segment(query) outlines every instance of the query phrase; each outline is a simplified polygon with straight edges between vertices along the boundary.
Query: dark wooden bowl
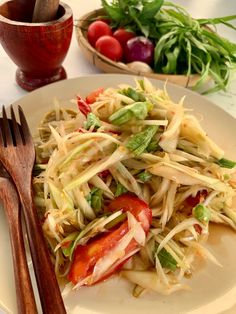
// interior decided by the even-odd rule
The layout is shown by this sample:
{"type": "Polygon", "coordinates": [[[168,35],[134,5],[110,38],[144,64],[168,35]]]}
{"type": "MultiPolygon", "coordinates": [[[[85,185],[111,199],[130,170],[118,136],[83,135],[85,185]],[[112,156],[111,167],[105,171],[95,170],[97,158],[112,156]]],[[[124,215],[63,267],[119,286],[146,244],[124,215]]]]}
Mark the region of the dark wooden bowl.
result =
{"type": "Polygon", "coordinates": [[[56,19],[50,22],[34,23],[29,23],[30,11],[25,9],[19,1],[8,1],[0,6],[0,41],[7,54],[18,67],[16,74],[16,81],[21,87],[29,91],[44,85],[66,78],[66,73],[62,65],[62,63],[68,51],[70,45],[73,28],[73,17],[71,8],[64,3],[60,3],[56,19]]]}

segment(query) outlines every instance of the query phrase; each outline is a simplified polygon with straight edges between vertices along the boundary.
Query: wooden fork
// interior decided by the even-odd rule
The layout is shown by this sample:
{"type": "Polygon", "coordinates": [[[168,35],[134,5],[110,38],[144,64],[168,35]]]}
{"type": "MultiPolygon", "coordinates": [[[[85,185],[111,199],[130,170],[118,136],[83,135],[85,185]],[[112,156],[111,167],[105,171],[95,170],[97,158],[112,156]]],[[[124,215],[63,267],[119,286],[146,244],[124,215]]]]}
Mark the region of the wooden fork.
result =
{"type": "Polygon", "coordinates": [[[10,125],[3,105],[2,112],[3,117],[0,121],[0,159],[6,169],[12,178],[18,191],[22,205],[25,220],[26,228],[31,254],[43,312],[47,314],[65,314],[66,312],[51,260],[48,247],[47,247],[33,200],[32,181],[32,171],[35,159],[35,151],[33,142],[27,122],[22,109],[19,105],[18,108],[20,124],[18,124],[12,106],[11,109],[11,123],[10,125]]]}
{"type": "Polygon", "coordinates": [[[21,314],[37,314],[37,310],[32,286],[28,268],[24,244],[24,240],[22,231],[21,220],[21,213],[18,195],[14,186],[14,185],[5,169],[4,169],[0,163],[0,198],[2,202],[4,207],[9,229],[10,239],[12,250],[13,264],[15,281],[18,313],[21,314]]]}

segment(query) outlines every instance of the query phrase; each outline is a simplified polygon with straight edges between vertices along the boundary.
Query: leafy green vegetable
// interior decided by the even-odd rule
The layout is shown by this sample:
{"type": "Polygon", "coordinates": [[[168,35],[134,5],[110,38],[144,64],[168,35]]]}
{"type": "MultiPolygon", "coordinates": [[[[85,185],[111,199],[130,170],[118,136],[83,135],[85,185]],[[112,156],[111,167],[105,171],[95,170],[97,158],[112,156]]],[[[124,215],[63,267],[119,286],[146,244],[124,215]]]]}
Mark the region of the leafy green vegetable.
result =
{"type": "Polygon", "coordinates": [[[144,171],[138,174],[138,179],[143,182],[147,182],[151,179],[152,175],[151,173],[147,171],[144,171]]]}
{"type": "Polygon", "coordinates": [[[208,223],[210,219],[211,215],[211,213],[209,209],[203,205],[201,204],[196,205],[193,209],[193,213],[195,218],[202,222],[204,222],[208,223]]]}
{"type": "Polygon", "coordinates": [[[108,16],[112,21],[113,23],[113,25],[119,25],[121,21],[125,19],[126,18],[125,13],[123,6],[120,2],[121,1],[113,1],[113,2],[110,6],[108,2],[105,0],[101,0],[102,5],[104,9],[105,9],[108,16]]]}
{"type": "Polygon", "coordinates": [[[116,198],[117,197],[127,192],[127,190],[123,185],[118,182],[117,185],[115,193],[116,198]]]}
{"type": "Polygon", "coordinates": [[[114,0],[108,4],[108,1],[102,0],[102,4],[105,11],[111,22],[111,27],[123,27],[134,32],[138,35],[143,35],[149,38],[155,44],[154,63],[154,71],[158,73],[191,75],[198,73],[200,77],[193,89],[202,90],[203,85],[210,77],[214,82],[214,86],[206,91],[205,93],[215,92],[221,89],[225,90],[230,79],[231,70],[236,67],[236,44],[220,36],[208,27],[212,25],[222,24],[236,31],[236,27],[229,21],[236,20],[236,15],[213,18],[195,19],[182,7],[176,4],[159,0],[114,0]]]}
{"type": "Polygon", "coordinates": [[[138,92],[132,88],[130,87],[126,88],[128,89],[124,89],[120,92],[123,94],[128,97],[132,98],[135,102],[145,102],[146,99],[144,95],[138,92]]]}
{"type": "Polygon", "coordinates": [[[90,193],[87,197],[87,200],[91,206],[95,211],[96,213],[100,212],[102,207],[103,201],[103,191],[101,189],[97,188],[93,188],[90,193]]]}
{"type": "Polygon", "coordinates": [[[119,27],[123,27],[137,33],[141,30],[144,35],[148,37],[151,32],[155,31],[155,17],[158,12],[163,4],[164,0],[113,0],[110,4],[107,0],[102,0],[102,5],[105,10],[108,17],[111,21],[111,26],[115,28],[119,26],[119,27]]]}
{"type": "MultiPolygon", "coordinates": [[[[165,268],[172,270],[170,271],[175,271],[177,267],[177,263],[176,261],[168,251],[164,248],[163,247],[157,255],[158,258],[160,262],[162,267],[165,268]]],[[[156,258],[156,253],[155,256],[156,258]]]]}
{"type": "Polygon", "coordinates": [[[131,137],[127,144],[126,145],[127,148],[131,151],[137,156],[143,153],[146,149],[151,141],[153,137],[156,133],[158,129],[158,126],[152,125],[153,126],[148,126],[141,132],[131,137]]]}
{"type": "MultiPolygon", "coordinates": [[[[189,75],[193,73],[197,73],[202,74],[194,89],[200,89],[210,76],[215,83],[215,86],[206,92],[213,92],[221,89],[225,89],[229,81],[231,69],[235,66],[236,61],[236,57],[235,53],[236,45],[221,37],[216,33],[202,25],[215,23],[218,21],[209,19],[201,20],[193,19],[182,7],[168,2],[166,3],[167,9],[162,8],[156,17],[157,21],[157,26],[161,31],[161,35],[158,41],[156,41],[155,54],[155,71],[170,74],[184,74],[189,75]]],[[[235,19],[236,15],[234,16],[221,18],[221,21],[235,19]]]]}
{"type": "Polygon", "coordinates": [[[198,19],[199,24],[204,25],[209,25],[224,24],[229,27],[235,30],[236,30],[236,27],[233,25],[227,22],[232,20],[235,19],[235,15],[231,15],[231,16],[220,17],[208,19],[198,19]]]}
{"type": "Polygon", "coordinates": [[[101,123],[98,117],[94,114],[90,112],[91,113],[88,113],[86,122],[85,123],[85,129],[87,129],[87,130],[91,128],[92,126],[95,129],[99,128],[101,125],[101,123]]]}
{"type": "Polygon", "coordinates": [[[148,113],[152,108],[152,104],[151,104],[147,102],[136,102],[134,103],[126,106],[120,109],[114,113],[109,117],[109,121],[112,123],[116,125],[121,125],[125,123],[126,123],[133,118],[135,118],[139,120],[143,120],[147,117],[148,113]]]}
{"type": "Polygon", "coordinates": [[[223,158],[217,161],[217,163],[222,167],[231,169],[235,167],[236,166],[236,162],[234,161],[223,158]]]}

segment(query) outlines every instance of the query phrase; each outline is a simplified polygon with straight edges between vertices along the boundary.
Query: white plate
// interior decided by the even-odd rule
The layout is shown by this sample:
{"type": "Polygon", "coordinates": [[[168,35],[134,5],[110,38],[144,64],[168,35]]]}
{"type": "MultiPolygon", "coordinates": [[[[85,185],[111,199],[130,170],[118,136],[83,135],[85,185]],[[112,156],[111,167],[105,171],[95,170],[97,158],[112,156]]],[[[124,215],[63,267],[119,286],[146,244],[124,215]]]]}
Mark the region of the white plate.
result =
{"type": "MultiPolygon", "coordinates": [[[[163,296],[152,293],[147,294],[138,299],[131,296],[132,286],[118,277],[91,288],[83,288],[64,299],[68,313],[86,314],[90,313],[117,314],[152,314],[156,313],[169,314],[236,313],[236,273],[235,269],[236,259],[236,233],[226,227],[213,228],[209,243],[209,248],[223,266],[222,268],[217,267],[208,262],[196,267],[195,275],[187,281],[193,291],[182,291],[169,296],[163,296]]],[[[77,78],[59,82],[42,88],[30,93],[18,101],[14,105],[20,104],[24,110],[33,133],[38,122],[42,117],[52,106],[55,97],[63,103],[72,98],[77,94],[84,96],[98,87],[116,86],[121,83],[134,84],[134,77],[126,75],[116,75],[104,74],[77,78]]],[[[177,101],[186,94],[186,106],[193,108],[196,115],[203,116],[202,124],[208,133],[225,151],[228,158],[236,159],[236,143],[235,139],[236,129],[235,119],[202,96],[180,87],[168,84],[167,88],[170,95],[177,101]]],[[[0,253],[0,306],[10,313],[16,313],[16,302],[10,249],[7,226],[2,209],[0,215],[0,238],[1,242],[0,253]]],[[[152,81],[157,86],[162,87],[164,83],[160,81],[152,81]]]]}

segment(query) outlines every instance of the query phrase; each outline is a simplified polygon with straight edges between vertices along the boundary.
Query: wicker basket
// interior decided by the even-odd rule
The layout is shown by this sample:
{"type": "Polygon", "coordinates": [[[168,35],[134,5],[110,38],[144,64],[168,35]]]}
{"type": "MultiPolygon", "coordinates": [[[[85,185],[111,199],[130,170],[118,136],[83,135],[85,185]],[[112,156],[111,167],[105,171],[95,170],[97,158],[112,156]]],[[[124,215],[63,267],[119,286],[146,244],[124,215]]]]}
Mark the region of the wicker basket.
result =
{"type": "Polygon", "coordinates": [[[139,76],[144,76],[152,78],[167,81],[185,87],[193,87],[199,78],[199,75],[192,75],[188,77],[184,75],[170,75],[154,73],[140,72],[135,71],[127,67],[126,65],[112,61],[97,51],[88,43],[87,38],[87,29],[89,24],[98,17],[104,15],[104,9],[100,9],[91,12],[83,16],[79,20],[76,25],[76,36],[80,47],[83,53],[87,59],[99,69],[107,73],[114,73],[129,74],[139,76]]]}

